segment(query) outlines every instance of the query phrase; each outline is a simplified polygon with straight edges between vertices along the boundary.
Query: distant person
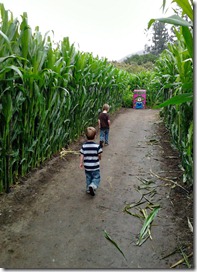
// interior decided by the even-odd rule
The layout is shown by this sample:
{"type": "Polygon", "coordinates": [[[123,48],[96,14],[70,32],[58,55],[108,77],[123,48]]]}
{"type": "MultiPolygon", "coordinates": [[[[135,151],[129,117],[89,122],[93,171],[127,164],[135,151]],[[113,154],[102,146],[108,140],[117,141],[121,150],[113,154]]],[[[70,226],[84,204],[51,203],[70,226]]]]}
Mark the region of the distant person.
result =
{"type": "Polygon", "coordinates": [[[105,143],[106,146],[107,145],[109,144],[109,135],[110,121],[110,117],[108,113],[109,109],[109,105],[108,104],[104,104],[103,107],[103,111],[99,114],[98,123],[100,131],[100,143],[101,149],[105,143]]]}
{"type": "Polygon", "coordinates": [[[80,167],[81,169],[85,168],[86,182],[86,192],[91,194],[93,197],[95,194],[95,190],[99,187],[100,181],[100,164],[102,149],[99,144],[95,143],[96,131],[97,130],[93,127],[88,127],[86,130],[86,134],[87,140],[82,146],[80,152],[81,153],[80,158],[80,167]]]}

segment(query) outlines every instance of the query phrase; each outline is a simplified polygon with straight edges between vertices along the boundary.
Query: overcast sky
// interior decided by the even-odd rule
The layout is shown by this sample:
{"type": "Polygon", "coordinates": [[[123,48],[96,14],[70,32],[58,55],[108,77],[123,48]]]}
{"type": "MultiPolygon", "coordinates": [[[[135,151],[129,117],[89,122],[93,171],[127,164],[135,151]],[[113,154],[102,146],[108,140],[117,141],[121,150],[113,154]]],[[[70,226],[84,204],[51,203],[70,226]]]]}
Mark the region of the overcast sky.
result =
{"type": "MultiPolygon", "coordinates": [[[[62,40],[63,37],[69,37],[71,43],[74,43],[76,48],[84,52],[91,52],[94,56],[105,57],[109,60],[119,60],[127,55],[144,49],[144,45],[148,42],[144,31],[147,27],[148,21],[153,18],[168,17],[162,13],[161,6],[164,0],[0,0],[6,9],[10,9],[14,16],[20,18],[23,12],[27,12],[28,16],[28,23],[34,32],[35,26],[39,26],[40,30],[44,35],[48,30],[53,30],[55,34],[54,39],[57,41],[62,40]]],[[[174,14],[171,12],[168,16],[174,14]]]]}

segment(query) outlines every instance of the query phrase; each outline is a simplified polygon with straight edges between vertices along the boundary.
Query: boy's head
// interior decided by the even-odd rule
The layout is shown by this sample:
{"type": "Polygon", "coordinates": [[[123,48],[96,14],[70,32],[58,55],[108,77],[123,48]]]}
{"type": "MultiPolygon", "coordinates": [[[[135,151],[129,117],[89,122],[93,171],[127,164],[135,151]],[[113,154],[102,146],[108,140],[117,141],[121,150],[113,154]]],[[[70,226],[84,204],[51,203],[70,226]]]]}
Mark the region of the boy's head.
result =
{"type": "Polygon", "coordinates": [[[104,104],[103,106],[103,110],[104,110],[108,112],[109,110],[109,105],[108,104],[104,104]]]}
{"type": "Polygon", "coordinates": [[[88,127],[86,130],[86,136],[88,140],[94,140],[94,139],[96,135],[96,129],[93,127],[88,127]]]}

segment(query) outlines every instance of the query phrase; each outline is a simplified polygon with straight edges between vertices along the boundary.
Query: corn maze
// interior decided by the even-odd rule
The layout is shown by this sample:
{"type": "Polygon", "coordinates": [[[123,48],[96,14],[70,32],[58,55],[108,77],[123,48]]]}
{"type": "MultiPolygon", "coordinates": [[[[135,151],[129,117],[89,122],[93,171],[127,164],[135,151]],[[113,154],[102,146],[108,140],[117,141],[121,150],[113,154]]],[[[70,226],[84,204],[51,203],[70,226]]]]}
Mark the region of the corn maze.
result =
{"type": "MultiPolygon", "coordinates": [[[[38,26],[33,33],[28,23],[28,16],[24,12],[20,23],[10,11],[5,10],[4,5],[0,3],[0,13],[1,17],[0,28],[0,191],[9,192],[10,186],[34,168],[39,167],[45,160],[50,158],[82,134],[86,126],[93,126],[97,123],[98,111],[106,101],[111,107],[110,111],[113,112],[122,107],[125,93],[136,88],[142,88],[147,90],[147,100],[150,106],[158,105],[168,100],[167,104],[162,107],[161,113],[167,126],[171,132],[173,142],[180,152],[184,169],[184,181],[192,185],[193,179],[193,58],[192,9],[186,9],[191,22],[185,25],[180,19],[179,30],[175,31],[177,38],[176,44],[169,45],[169,49],[163,52],[155,67],[153,72],[141,73],[134,75],[116,68],[105,59],[94,58],[91,54],[77,51],[67,36],[57,44],[52,41],[52,33],[48,32],[43,38],[38,26]],[[176,100],[171,102],[172,97],[176,100]]],[[[190,3],[186,0],[182,2],[190,3]]]]}

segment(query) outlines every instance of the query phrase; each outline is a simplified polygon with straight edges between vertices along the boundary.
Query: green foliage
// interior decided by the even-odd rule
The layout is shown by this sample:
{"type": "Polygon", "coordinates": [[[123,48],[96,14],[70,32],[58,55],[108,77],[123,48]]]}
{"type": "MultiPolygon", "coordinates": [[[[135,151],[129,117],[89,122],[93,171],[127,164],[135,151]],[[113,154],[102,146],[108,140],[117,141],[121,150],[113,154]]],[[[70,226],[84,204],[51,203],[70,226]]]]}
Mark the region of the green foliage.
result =
{"type": "Polygon", "coordinates": [[[184,93],[173,97],[168,100],[167,100],[154,108],[161,108],[169,105],[173,105],[182,104],[186,102],[192,102],[193,98],[193,94],[191,93],[184,93]]]}
{"type": "Polygon", "coordinates": [[[143,65],[149,62],[154,63],[155,63],[156,59],[157,59],[159,58],[155,55],[151,53],[146,53],[148,54],[143,54],[141,55],[135,54],[129,57],[128,56],[124,62],[128,64],[136,63],[138,65],[143,65]]]}
{"type": "Polygon", "coordinates": [[[123,96],[123,101],[122,106],[126,108],[130,108],[132,107],[133,99],[133,93],[131,89],[130,90],[130,86],[128,86],[128,88],[124,91],[123,96]]]}
{"type": "MultiPolygon", "coordinates": [[[[162,107],[161,114],[163,117],[167,127],[169,128],[174,143],[180,152],[183,166],[185,170],[183,181],[189,185],[193,184],[193,129],[193,26],[193,18],[192,7],[188,0],[174,0],[182,10],[182,14],[188,16],[191,20],[190,22],[185,20],[177,15],[174,15],[167,18],[151,19],[149,23],[149,28],[153,22],[158,21],[172,24],[179,27],[174,27],[174,32],[176,36],[177,40],[175,44],[169,44],[167,49],[161,55],[155,66],[154,75],[150,83],[153,98],[152,99],[158,107],[162,107]],[[153,91],[158,88],[157,92],[153,91]]],[[[165,0],[164,2],[164,8],[165,6],[165,0]]]]}
{"type": "Polygon", "coordinates": [[[97,124],[98,115],[98,111],[104,103],[108,103],[111,107],[111,113],[121,107],[123,99],[123,94],[132,80],[132,75],[123,70],[119,70],[105,59],[94,58],[91,54],[78,52],[66,37],[58,44],[54,45],[48,32],[43,38],[38,27],[33,34],[29,25],[28,25],[27,14],[23,13],[21,25],[17,20],[13,19],[12,13],[5,10],[3,4],[0,4],[0,12],[2,20],[0,27],[0,78],[1,82],[0,87],[0,148],[1,153],[0,160],[0,189],[9,192],[9,188],[16,182],[18,178],[25,175],[32,169],[39,166],[47,159],[48,159],[79,136],[84,130],[86,126],[97,124]]]}
{"type": "Polygon", "coordinates": [[[193,24],[190,23],[184,20],[184,19],[177,15],[173,15],[167,18],[165,18],[151,19],[149,22],[148,27],[149,29],[151,25],[157,21],[170,24],[178,26],[182,25],[181,26],[191,27],[193,24]]]}
{"type": "MultiPolygon", "coordinates": [[[[0,121],[0,191],[4,190],[8,192],[10,186],[32,169],[39,166],[43,162],[79,136],[87,125],[95,125],[98,117],[98,111],[104,103],[110,104],[112,113],[121,106],[130,107],[132,103],[132,91],[136,89],[146,89],[148,106],[162,106],[161,114],[167,126],[171,132],[172,138],[180,152],[183,166],[185,170],[184,183],[193,184],[193,50],[192,15],[188,0],[174,0],[183,10],[183,14],[187,14],[192,22],[185,22],[181,17],[163,18],[158,19],[163,22],[172,23],[180,27],[173,29],[177,39],[176,44],[169,44],[167,48],[154,62],[154,69],[147,70],[146,65],[152,64],[154,60],[146,59],[149,55],[143,55],[142,64],[138,66],[139,59],[136,55],[136,61],[131,64],[121,63],[109,63],[104,59],[94,58],[91,54],[78,52],[70,43],[68,38],[64,38],[58,45],[53,44],[48,33],[43,38],[38,27],[33,34],[28,24],[27,13],[22,14],[22,24],[13,18],[12,13],[5,10],[3,4],[0,4],[0,11],[2,20],[0,24],[0,121]]],[[[149,23],[150,26],[157,19],[152,19],[149,23]]]]}
{"type": "Polygon", "coordinates": [[[129,64],[124,62],[117,62],[113,61],[112,63],[115,67],[119,69],[127,72],[133,74],[137,74],[141,72],[146,72],[148,70],[153,70],[154,66],[155,65],[151,62],[148,62],[142,65],[138,65],[137,63],[133,63],[129,64]]]}
{"type": "Polygon", "coordinates": [[[124,252],[122,251],[118,245],[111,237],[107,232],[108,231],[104,230],[104,237],[114,245],[117,250],[118,248],[118,251],[122,254],[125,259],[126,259],[124,252]]]}
{"type": "MultiPolygon", "coordinates": [[[[191,3],[187,0],[173,0],[182,10],[182,16],[187,16],[191,21],[184,19],[177,15],[174,15],[167,18],[151,19],[148,25],[149,29],[155,21],[172,24],[174,33],[176,37],[176,42],[168,45],[167,49],[162,52],[156,60],[154,64],[154,69],[148,71],[145,69],[140,71],[136,69],[132,72],[134,77],[130,84],[131,90],[138,89],[145,89],[147,92],[147,105],[153,107],[162,108],[160,112],[168,129],[170,130],[173,142],[181,154],[182,165],[185,170],[183,181],[189,185],[193,185],[193,176],[194,172],[193,167],[193,80],[193,25],[193,13],[191,3]]],[[[140,56],[133,56],[133,59],[139,64],[141,64],[140,56]]],[[[125,101],[130,101],[129,94],[126,100],[127,94],[125,91],[125,101]]],[[[129,71],[129,64],[127,63],[126,69],[129,71]]],[[[121,69],[125,69],[124,64],[121,69]]],[[[164,2],[163,7],[165,7],[165,0],[164,2]]]]}
{"type": "Polygon", "coordinates": [[[139,238],[137,242],[137,245],[141,246],[144,242],[145,241],[146,241],[149,236],[150,227],[152,223],[152,222],[156,216],[160,209],[160,207],[157,207],[153,209],[150,213],[145,219],[141,230],[140,231],[139,238]]]}

